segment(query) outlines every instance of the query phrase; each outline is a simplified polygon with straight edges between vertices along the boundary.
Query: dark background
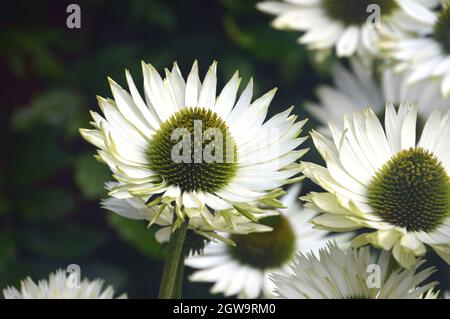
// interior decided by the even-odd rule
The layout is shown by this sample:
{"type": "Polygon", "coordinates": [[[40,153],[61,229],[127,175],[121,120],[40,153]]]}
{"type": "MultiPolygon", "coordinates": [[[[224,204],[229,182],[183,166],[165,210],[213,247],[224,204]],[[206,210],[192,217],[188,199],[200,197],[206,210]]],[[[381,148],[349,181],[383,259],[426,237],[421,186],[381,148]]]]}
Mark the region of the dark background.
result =
{"type": "MultiPolygon", "coordinates": [[[[301,118],[308,116],[302,109],[302,102],[314,98],[314,88],[329,81],[329,70],[333,57],[321,63],[314,62],[313,55],[297,44],[298,33],[277,31],[270,27],[271,18],[257,11],[254,0],[218,0],[165,1],[160,0],[108,1],[104,0],[56,1],[10,1],[1,4],[0,15],[0,290],[29,275],[34,279],[46,278],[50,272],[74,263],[81,266],[82,277],[102,277],[120,293],[127,292],[130,298],[156,297],[162,269],[163,252],[153,239],[153,229],[148,230],[145,223],[122,218],[99,207],[99,199],[106,196],[102,183],[111,179],[109,170],[93,158],[95,149],[79,137],[78,128],[88,126],[90,109],[98,110],[96,95],[111,97],[106,77],[110,76],[121,84],[125,84],[124,69],[128,67],[139,87],[142,82],[140,61],[151,63],[161,72],[177,60],[185,77],[194,60],[198,58],[202,76],[213,61],[218,60],[219,87],[223,86],[237,68],[244,79],[242,87],[252,75],[255,81],[255,97],[276,86],[280,88],[269,112],[273,114],[295,104],[295,111],[301,118]],[[81,29],[68,29],[66,8],[71,2],[81,6],[81,29]]],[[[208,297],[208,284],[185,284],[184,297],[208,297]]],[[[448,266],[432,255],[432,262],[440,267],[439,278],[445,286],[449,286],[448,266]]],[[[317,155],[312,150],[305,158],[318,161],[317,155]]],[[[307,182],[304,191],[311,190],[313,186],[307,182]]],[[[311,129],[315,123],[311,119],[306,128],[311,129]]]]}

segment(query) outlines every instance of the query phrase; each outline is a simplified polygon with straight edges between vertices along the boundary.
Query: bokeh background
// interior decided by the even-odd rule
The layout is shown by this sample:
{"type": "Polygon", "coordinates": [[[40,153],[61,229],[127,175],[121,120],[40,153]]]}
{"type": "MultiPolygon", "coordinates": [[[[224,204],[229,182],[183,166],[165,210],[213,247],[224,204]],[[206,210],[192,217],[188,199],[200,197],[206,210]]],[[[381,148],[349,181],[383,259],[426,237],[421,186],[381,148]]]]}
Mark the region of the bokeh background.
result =
{"type": "MultiPolygon", "coordinates": [[[[140,67],[141,60],[151,63],[160,71],[177,60],[184,75],[188,73],[194,59],[198,59],[203,75],[214,59],[218,61],[219,86],[223,85],[237,68],[246,81],[253,75],[255,82],[255,97],[277,86],[279,90],[271,108],[273,114],[294,104],[296,113],[302,118],[308,116],[301,106],[304,101],[314,99],[314,88],[330,81],[329,74],[334,58],[317,63],[313,55],[297,44],[298,33],[277,31],[270,27],[271,18],[257,11],[254,0],[194,0],[186,1],[148,0],[118,1],[94,0],[72,1],[17,1],[2,2],[0,13],[0,290],[29,275],[34,279],[46,278],[50,272],[71,264],[80,264],[82,277],[102,277],[120,293],[125,292],[132,298],[156,298],[163,264],[164,252],[154,240],[154,231],[143,222],[126,219],[99,207],[99,200],[106,195],[102,184],[111,178],[108,169],[93,158],[94,148],[81,139],[77,129],[88,126],[90,109],[97,109],[96,95],[111,97],[106,78],[110,76],[121,84],[125,84],[124,68],[129,69],[138,84],[142,82],[140,67]],[[81,29],[68,29],[66,8],[71,2],[81,6],[81,29]]],[[[208,298],[209,284],[193,284],[186,281],[183,296],[190,298],[208,298]]],[[[444,289],[449,287],[449,267],[431,254],[430,259],[440,270],[433,278],[440,280],[444,289]]],[[[310,151],[305,158],[319,162],[316,152],[310,151]]],[[[314,186],[307,182],[302,191],[312,190],[314,186]]],[[[316,123],[311,118],[306,129],[312,129],[316,123]]]]}

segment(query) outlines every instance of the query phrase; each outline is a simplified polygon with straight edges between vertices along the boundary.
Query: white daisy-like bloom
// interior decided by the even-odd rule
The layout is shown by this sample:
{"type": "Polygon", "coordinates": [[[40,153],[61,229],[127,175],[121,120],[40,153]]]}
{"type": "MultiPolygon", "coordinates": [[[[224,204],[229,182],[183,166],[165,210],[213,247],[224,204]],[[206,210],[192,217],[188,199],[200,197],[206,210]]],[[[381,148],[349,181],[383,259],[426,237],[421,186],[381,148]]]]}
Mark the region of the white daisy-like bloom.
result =
{"type": "Polygon", "coordinates": [[[355,249],[342,250],[334,244],[330,243],[327,247],[321,249],[318,255],[310,254],[299,254],[292,265],[290,273],[273,274],[273,279],[276,293],[282,298],[289,299],[419,299],[423,298],[430,299],[436,299],[438,295],[431,290],[438,282],[433,282],[420,286],[434,271],[433,267],[418,271],[418,269],[425,261],[420,259],[411,269],[397,268],[392,269],[391,255],[386,251],[382,251],[378,258],[371,255],[370,248],[366,247],[355,249]]]}
{"type": "Polygon", "coordinates": [[[40,280],[37,284],[29,277],[22,281],[21,280],[20,290],[13,287],[9,287],[3,290],[4,298],[7,299],[114,299],[116,298],[123,299],[127,298],[126,293],[118,297],[114,297],[114,289],[109,285],[105,290],[103,280],[98,279],[91,281],[85,278],[80,283],[75,273],[67,274],[68,273],[62,270],[58,270],[55,272],[50,274],[48,280],[40,280]]]}
{"type": "Polygon", "coordinates": [[[417,105],[401,104],[397,112],[392,104],[387,104],[385,112],[385,129],[371,109],[344,115],[344,129],[340,130],[331,123],[332,140],[316,132],[312,132],[314,144],[326,163],[326,167],[311,163],[303,162],[303,173],[323,188],[327,192],[313,192],[302,198],[308,202],[307,206],[324,213],[311,221],[318,227],[335,231],[348,231],[366,227],[373,232],[365,232],[353,239],[353,246],[359,246],[369,244],[392,252],[396,260],[403,266],[408,268],[415,264],[416,257],[425,254],[427,245],[438,253],[446,262],[450,263],[450,112],[438,108],[434,110],[425,123],[420,139],[416,142],[417,105]]]}
{"type": "Polygon", "coordinates": [[[277,16],[272,24],[275,28],[301,31],[305,33],[299,38],[299,42],[306,45],[312,50],[330,51],[334,49],[338,57],[348,57],[357,54],[365,59],[369,55],[378,55],[377,45],[381,36],[381,30],[394,34],[401,32],[401,26],[409,31],[420,30],[427,21],[426,17],[422,16],[422,11],[417,11],[423,7],[432,8],[437,6],[439,0],[285,0],[283,1],[267,1],[259,3],[257,7],[262,11],[277,16]]]}
{"type": "Polygon", "coordinates": [[[443,96],[448,97],[450,93],[450,6],[444,6],[441,10],[437,11],[429,10],[426,8],[421,8],[423,17],[426,17],[426,25],[419,30],[419,32],[407,33],[400,35],[387,34],[380,44],[380,47],[384,49],[387,56],[397,61],[396,70],[401,71],[407,70],[411,73],[408,79],[408,83],[414,83],[426,79],[434,78],[440,80],[441,92],[443,96]]]}
{"type": "Polygon", "coordinates": [[[283,193],[280,187],[299,179],[300,165],[296,162],[307,150],[297,150],[307,137],[298,137],[306,121],[297,122],[297,116],[291,115],[292,107],[266,120],[269,105],[275,93],[275,89],[252,102],[253,85],[251,80],[238,98],[239,77],[237,71],[217,97],[216,62],[211,65],[203,81],[200,81],[197,62],[195,62],[185,82],[176,62],[171,70],[166,69],[164,80],[152,65],[142,63],[145,101],[141,96],[127,70],[126,77],[131,94],[109,79],[114,100],[98,98],[104,117],[95,112],[91,112],[94,130],[81,129],[82,136],[99,149],[97,158],[109,166],[117,183],[108,195],[118,199],[140,198],[149,207],[157,207],[160,215],[168,207],[172,209],[174,230],[187,218],[200,217],[206,225],[213,223],[214,217],[222,216],[227,225],[223,231],[236,228],[235,218],[243,216],[254,223],[251,231],[265,231],[268,227],[255,223],[264,211],[257,207],[260,202],[277,204],[277,198],[283,193]]]}
{"type": "Polygon", "coordinates": [[[440,291],[435,289],[430,289],[429,291],[421,296],[420,299],[439,299],[440,291]]]}
{"type": "MultiPolygon", "coordinates": [[[[131,219],[148,221],[150,225],[154,224],[160,226],[160,229],[155,232],[155,239],[161,244],[169,241],[172,230],[173,216],[173,210],[169,207],[165,207],[161,213],[159,207],[148,207],[143,199],[136,197],[121,199],[110,197],[101,201],[101,206],[106,209],[114,212],[123,217],[131,219]]],[[[233,218],[233,224],[231,225],[225,220],[223,215],[210,213],[208,209],[206,213],[210,216],[206,224],[202,216],[194,216],[189,219],[188,228],[198,234],[211,240],[217,239],[226,242],[230,242],[224,237],[219,235],[217,231],[239,234],[245,234],[255,232],[271,231],[270,227],[263,225],[257,225],[241,214],[236,214],[233,218]]],[[[117,183],[109,182],[106,188],[110,189],[117,183]]],[[[270,212],[264,212],[263,216],[270,215],[270,212]]]]}
{"type": "Polygon", "coordinates": [[[374,74],[370,69],[366,68],[356,59],[350,59],[350,69],[346,68],[339,63],[334,66],[332,70],[332,74],[333,86],[325,85],[318,88],[317,91],[318,103],[309,102],[305,104],[306,109],[323,125],[318,129],[322,134],[327,134],[328,128],[327,124],[332,121],[341,129],[342,114],[361,110],[366,107],[371,106],[373,110],[376,114],[383,114],[385,103],[392,103],[397,106],[402,102],[416,103],[421,106],[419,112],[419,116],[426,119],[436,107],[443,107],[450,104],[450,99],[445,99],[441,96],[439,82],[431,79],[426,80],[411,84],[407,83],[408,73],[400,73],[396,72],[391,68],[381,67],[379,84],[374,78],[374,74]]]}
{"type": "Polygon", "coordinates": [[[226,296],[237,295],[241,298],[273,297],[273,285],[269,277],[271,273],[287,269],[289,263],[293,260],[296,251],[304,252],[309,251],[313,253],[318,252],[319,248],[324,247],[328,239],[333,238],[342,246],[348,246],[350,235],[344,234],[328,236],[329,232],[316,229],[309,222],[317,213],[301,207],[297,198],[299,194],[300,184],[290,187],[288,194],[282,197],[281,201],[287,208],[279,209],[281,214],[265,218],[262,222],[273,227],[273,231],[265,233],[257,233],[246,235],[226,235],[234,242],[235,246],[228,245],[223,242],[211,242],[206,245],[203,254],[187,257],[185,264],[198,270],[190,276],[190,281],[201,282],[215,282],[210,292],[214,294],[222,293],[226,296]]]}

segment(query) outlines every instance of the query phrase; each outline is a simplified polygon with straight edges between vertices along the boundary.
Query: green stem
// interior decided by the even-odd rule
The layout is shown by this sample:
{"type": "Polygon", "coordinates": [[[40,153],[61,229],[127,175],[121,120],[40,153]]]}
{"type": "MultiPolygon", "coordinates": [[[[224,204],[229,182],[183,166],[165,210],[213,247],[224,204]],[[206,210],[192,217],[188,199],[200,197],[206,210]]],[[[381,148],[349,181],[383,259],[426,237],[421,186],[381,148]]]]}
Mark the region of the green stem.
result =
{"type": "MultiPolygon", "coordinates": [[[[177,276],[176,283],[175,288],[174,286],[173,298],[176,299],[180,299],[182,296],[183,281],[184,277],[184,263],[183,263],[179,265],[176,276],[177,276]]],[[[183,253],[184,255],[184,250],[183,253]]]]}
{"type": "Polygon", "coordinates": [[[171,234],[170,240],[168,246],[168,251],[165,262],[159,293],[159,299],[171,299],[180,297],[182,281],[182,272],[184,265],[184,245],[187,229],[187,221],[180,225],[180,226],[175,232],[171,234]]]}

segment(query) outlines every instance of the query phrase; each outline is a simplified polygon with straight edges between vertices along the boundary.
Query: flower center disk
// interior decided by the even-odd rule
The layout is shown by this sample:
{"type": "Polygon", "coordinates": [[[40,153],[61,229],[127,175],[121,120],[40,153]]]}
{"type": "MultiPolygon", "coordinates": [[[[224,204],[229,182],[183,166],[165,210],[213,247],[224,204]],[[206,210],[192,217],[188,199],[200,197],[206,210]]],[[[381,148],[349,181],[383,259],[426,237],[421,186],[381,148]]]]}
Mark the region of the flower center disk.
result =
{"type": "Polygon", "coordinates": [[[380,16],[384,15],[388,15],[397,8],[396,0],[323,0],[325,10],[328,16],[333,19],[341,22],[348,26],[349,25],[361,25],[367,22],[369,17],[376,12],[374,8],[379,8],[379,12],[380,16]]]}
{"type": "Polygon", "coordinates": [[[233,234],[230,238],[235,242],[236,246],[228,248],[231,256],[236,260],[243,264],[259,269],[267,269],[279,267],[290,261],[296,250],[296,236],[289,221],[282,215],[263,218],[259,222],[273,228],[271,232],[253,233],[246,235],[237,235],[233,234]]]}
{"type": "Polygon", "coordinates": [[[171,185],[178,185],[182,191],[199,191],[214,192],[226,186],[237,170],[237,148],[226,124],[213,110],[196,107],[194,108],[185,108],[175,113],[163,123],[157,132],[152,136],[147,154],[150,168],[159,174],[171,185]]]}
{"type": "Polygon", "coordinates": [[[450,8],[447,8],[442,11],[438,17],[437,23],[435,24],[434,28],[433,37],[441,46],[443,50],[446,54],[450,54],[450,8]]]}
{"type": "Polygon", "coordinates": [[[447,174],[442,164],[433,154],[422,148],[411,148],[399,152],[390,159],[376,174],[369,185],[368,192],[369,204],[383,220],[396,226],[405,228],[409,231],[422,231],[429,232],[434,230],[443,223],[444,219],[450,215],[450,178],[447,174]]]}

